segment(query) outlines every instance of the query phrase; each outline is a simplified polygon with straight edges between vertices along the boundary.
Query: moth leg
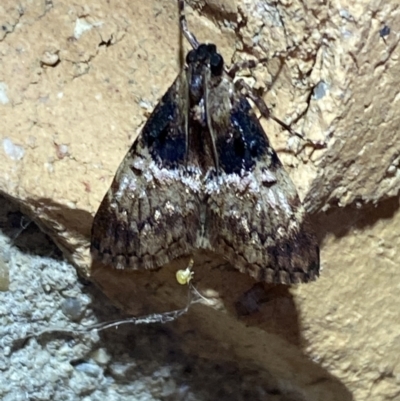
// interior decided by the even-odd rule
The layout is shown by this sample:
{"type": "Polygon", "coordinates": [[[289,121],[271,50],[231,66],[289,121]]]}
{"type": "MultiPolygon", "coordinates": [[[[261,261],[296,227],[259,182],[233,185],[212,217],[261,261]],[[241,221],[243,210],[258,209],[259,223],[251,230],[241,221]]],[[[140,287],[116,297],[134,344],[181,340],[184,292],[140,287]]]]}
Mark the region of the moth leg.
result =
{"type": "Polygon", "coordinates": [[[295,153],[299,153],[307,146],[311,146],[315,149],[322,149],[326,147],[326,143],[323,141],[313,141],[304,137],[305,136],[295,131],[287,124],[272,114],[270,110],[264,100],[260,97],[255,94],[252,89],[243,79],[235,81],[235,87],[247,97],[251,99],[259,110],[262,116],[267,119],[271,119],[277,123],[283,128],[287,131],[293,136],[299,137],[303,142],[303,146],[295,153]]]}
{"type": "MultiPolygon", "coordinates": [[[[243,79],[239,79],[235,81],[235,85],[238,90],[253,101],[259,110],[262,116],[267,119],[271,119],[275,121],[291,134],[299,137],[304,140],[304,136],[292,130],[292,128],[288,125],[276,117],[272,115],[268,107],[262,98],[254,94],[253,90],[243,79]]],[[[233,79],[235,78],[238,71],[245,69],[253,69],[260,64],[267,63],[271,58],[263,58],[258,60],[244,60],[236,63],[231,66],[227,72],[228,75],[233,79]]],[[[283,63],[280,53],[275,53],[272,58],[278,57],[280,58],[281,62],[281,70],[283,63]]]]}
{"type": "Polygon", "coordinates": [[[271,59],[267,58],[262,58],[264,59],[254,60],[246,60],[240,61],[232,65],[227,72],[228,75],[233,79],[235,78],[238,71],[245,69],[254,69],[257,65],[261,64],[266,63],[271,59]]]}
{"type": "MultiPolygon", "coordinates": [[[[267,57],[255,60],[243,60],[235,63],[230,67],[228,71],[226,71],[229,76],[233,79],[235,78],[238,71],[245,69],[253,69],[260,64],[264,64],[268,63],[271,59],[278,58],[280,61],[280,66],[279,70],[278,75],[284,65],[284,57],[288,57],[289,53],[295,49],[295,47],[290,47],[284,52],[278,51],[274,53],[271,57],[267,57]]],[[[267,52],[264,48],[262,49],[267,52]]]]}
{"type": "Polygon", "coordinates": [[[185,6],[184,4],[184,0],[178,0],[179,18],[180,29],[182,33],[193,48],[193,49],[197,49],[199,47],[199,43],[195,36],[189,29],[187,25],[187,22],[184,10],[185,6]]]}

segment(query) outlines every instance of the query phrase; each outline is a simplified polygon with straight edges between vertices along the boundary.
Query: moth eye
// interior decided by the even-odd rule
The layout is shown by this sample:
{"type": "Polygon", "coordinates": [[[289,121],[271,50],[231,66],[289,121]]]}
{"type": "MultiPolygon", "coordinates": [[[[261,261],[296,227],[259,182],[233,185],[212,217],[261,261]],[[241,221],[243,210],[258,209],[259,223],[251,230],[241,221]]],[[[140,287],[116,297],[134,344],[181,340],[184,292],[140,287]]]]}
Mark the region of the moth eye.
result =
{"type": "Polygon", "coordinates": [[[189,64],[190,64],[196,61],[196,50],[190,50],[187,54],[186,59],[186,63],[189,64]]]}
{"type": "Polygon", "coordinates": [[[209,45],[203,44],[201,44],[197,49],[196,51],[197,55],[197,60],[202,61],[204,61],[209,53],[209,45]]]}
{"type": "Polygon", "coordinates": [[[221,55],[217,53],[213,53],[210,59],[210,67],[211,71],[214,76],[218,76],[222,74],[224,63],[223,59],[221,55]]]}

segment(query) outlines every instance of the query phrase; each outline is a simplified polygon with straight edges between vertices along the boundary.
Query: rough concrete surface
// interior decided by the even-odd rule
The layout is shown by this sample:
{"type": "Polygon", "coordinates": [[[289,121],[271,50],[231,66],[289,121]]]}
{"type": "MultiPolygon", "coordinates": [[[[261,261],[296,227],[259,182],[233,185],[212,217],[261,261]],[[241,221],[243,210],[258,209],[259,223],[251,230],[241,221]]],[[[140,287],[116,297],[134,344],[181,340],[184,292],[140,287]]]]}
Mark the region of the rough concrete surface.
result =
{"type": "MultiPolygon", "coordinates": [[[[170,328],[187,353],[210,359],[217,355],[235,366],[248,366],[263,372],[261,381],[279,390],[277,396],[311,400],[400,400],[399,322],[399,223],[400,149],[398,105],[400,12],[397,1],[309,2],[267,2],[259,0],[188,0],[188,23],[200,41],[215,41],[228,64],[242,59],[271,57],[271,62],[244,73],[248,82],[262,93],[275,114],[309,139],[326,142],[324,150],[306,146],[270,121],[262,121],[266,131],[306,203],[322,245],[323,274],[317,282],[295,288],[258,286],[249,278],[206,256],[203,268],[196,272],[196,286],[213,302],[212,306],[196,305],[170,328]],[[244,317],[238,307],[252,291],[261,291],[263,301],[256,312],[244,317]],[[272,56],[279,51],[283,54],[284,64],[272,56]]],[[[44,0],[24,1],[3,0],[0,5],[0,192],[13,201],[50,236],[83,277],[91,276],[117,305],[134,315],[178,308],[185,302],[188,290],[175,284],[176,263],[154,274],[130,275],[91,268],[88,246],[92,218],[120,162],[155,104],[172,82],[180,67],[176,1],[172,0],[59,2],[44,0]]],[[[0,289],[6,289],[3,331],[22,318],[22,326],[15,326],[22,334],[35,322],[59,311],[60,298],[47,299],[51,306],[36,306],[39,318],[17,308],[26,306],[26,298],[15,295],[15,287],[30,295],[29,302],[36,300],[39,272],[60,271],[80,299],[80,288],[71,266],[18,255],[25,262],[11,263],[11,275],[7,276],[7,263],[0,262],[0,289]]],[[[20,368],[11,351],[3,358],[4,371],[29,372],[32,367],[20,368]]],[[[48,343],[31,339],[16,351],[29,356],[29,347],[48,347],[48,343]]],[[[101,302],[84,292],[81,302],[101,302]]]]}

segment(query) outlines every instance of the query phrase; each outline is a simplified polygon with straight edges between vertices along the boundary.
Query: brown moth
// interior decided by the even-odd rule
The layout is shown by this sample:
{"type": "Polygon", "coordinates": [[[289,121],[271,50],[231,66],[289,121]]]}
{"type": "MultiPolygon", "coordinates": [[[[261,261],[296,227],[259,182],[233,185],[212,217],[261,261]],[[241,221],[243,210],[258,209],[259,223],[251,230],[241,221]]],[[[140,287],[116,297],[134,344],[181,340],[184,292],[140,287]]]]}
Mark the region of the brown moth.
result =
{"type": "Polygon", "coordinates": [[[250,105],[224,68],[224,61],[213,44],[199,44],[193,34],[188,31],[183,13],[183,1],[179,0],[182,31],[193,47],[187,54],[185,66],[158,104],[117,170],[115,177],[95,216],[92,229],[91,252],[94,260],[118,269],[155,270],[179,257],[195,258],[197,252],[210,251],[220,255],[234,267],[259,281],[288,284],[311,281],[319,275],[319,247],[293,183],[279,160],[250,105]]]}

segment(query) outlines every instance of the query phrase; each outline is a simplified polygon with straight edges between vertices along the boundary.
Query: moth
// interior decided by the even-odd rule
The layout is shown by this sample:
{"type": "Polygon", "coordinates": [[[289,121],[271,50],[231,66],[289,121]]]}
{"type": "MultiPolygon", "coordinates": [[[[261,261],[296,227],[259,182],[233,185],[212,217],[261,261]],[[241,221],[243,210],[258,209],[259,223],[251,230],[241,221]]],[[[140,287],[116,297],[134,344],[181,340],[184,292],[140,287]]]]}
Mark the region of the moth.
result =
{"type": "Polygon", "coordinates": [[[315,280],[319,273],[319,247],[293,183],[272,147],[246,97],[239,89],[225,69],[224,61],[214,44],[199,44],[193,34],[188,31],[183,11],[183,1],[179,0],[181,29],[193,48],[187,53],[185,66],[157,105],[123,160],[94,218],[92,229],[91,250],[93,260],[117,269],[140,270],[156,270],[175,259],[183,257],[194,258],[198,252],[209,251],[220,255],[235,268],[261,282],[290,284],[315,280]]]}

